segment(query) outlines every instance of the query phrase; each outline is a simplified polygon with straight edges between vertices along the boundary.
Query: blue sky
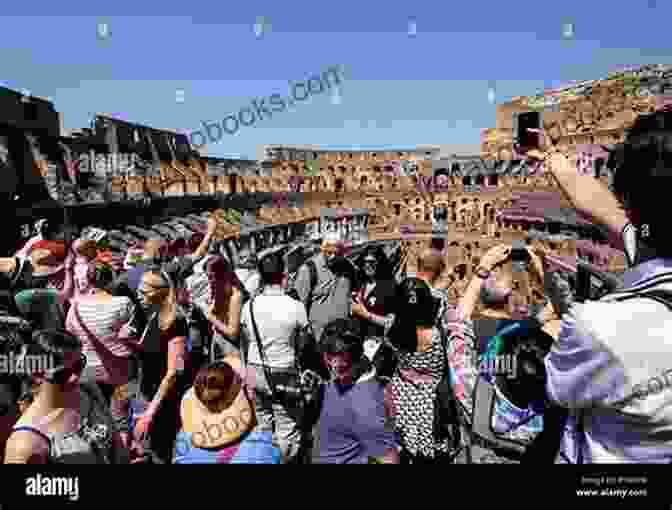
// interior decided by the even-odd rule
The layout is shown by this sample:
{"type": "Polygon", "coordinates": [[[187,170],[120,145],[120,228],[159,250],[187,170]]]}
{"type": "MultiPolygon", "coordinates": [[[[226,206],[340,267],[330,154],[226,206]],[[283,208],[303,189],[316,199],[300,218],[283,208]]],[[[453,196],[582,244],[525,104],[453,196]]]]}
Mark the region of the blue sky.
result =
{"type": "Polygon", "coordinates": [[[572,80],[594,79],[622,66],[644,63],[669,63],[672,50],[668,36],[672,5],[661,0],[594,1],[534,2],[425,2],[391,3],[344,0],[337,2],[181,2],[172,6],[166,2],[118,0],[102,9],[94,3],[77,0],[3,5],[0,35],[1,83],[17,90],[26,89],[36,96],[53,98],[65,129],[86,127],[93,113],[108,113],[156,128],[198,130],[200,120],[216,121],[250,104],[252,99],[278,93],[286,96],[289,80],[302,80],[332,65],[344,65],[347,72],[341,91],[341,104],[333,104],[329,92],[318,96],[209,145],[201,152],[214,156],[238,155],[255,159],[260,144],[307,144],[329,148],[410,148],[420,145],[442,145],[462,150],[477,149],[481,129],[495,126],[495,108],[488,100],[488,83],[495,82],[497,102],[572,80]],[[272,29],[257,39],[252,28],[259,15],[269,20],[272,29]],[[111,36],[105,41],[97,40],[97,24],[108,23],[111,36]],[[563,39],[562,25],[574,23],[575,38],[563,39]],[[408,36],[410,19],[417,23],[416,36],[408,36]],[[176,90],[185,90],[184,103],[176,101],[176,90]]]}

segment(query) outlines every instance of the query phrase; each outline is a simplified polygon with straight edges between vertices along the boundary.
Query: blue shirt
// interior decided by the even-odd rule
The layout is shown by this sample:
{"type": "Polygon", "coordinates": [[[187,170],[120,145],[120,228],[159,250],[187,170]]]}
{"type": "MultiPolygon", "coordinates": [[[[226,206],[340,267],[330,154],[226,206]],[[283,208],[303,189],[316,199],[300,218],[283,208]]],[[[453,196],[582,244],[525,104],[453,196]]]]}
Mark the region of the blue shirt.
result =
{"type": "Polygon", "coordinates": [[[232,445],[216,449],[204,449],[193,447],[191,433],[181,431],[176,435],[173,463],[178,464],[281,464],[281,452],[272,442],[272,432],[265,432],[253,431],[247,435],[240,441],[232,445]]]}
{"type": "Polygon", "coordinates": [[[397,447],[393,428],[387,422],[384,403],[384,388],[376,379],[370,379],[358,383],[343,391],[333,382],[325,386],[321,413],[316,429],[317,448],[314,454],[314,464],[367,464],[369,457],[381,457],[397,447]]]}

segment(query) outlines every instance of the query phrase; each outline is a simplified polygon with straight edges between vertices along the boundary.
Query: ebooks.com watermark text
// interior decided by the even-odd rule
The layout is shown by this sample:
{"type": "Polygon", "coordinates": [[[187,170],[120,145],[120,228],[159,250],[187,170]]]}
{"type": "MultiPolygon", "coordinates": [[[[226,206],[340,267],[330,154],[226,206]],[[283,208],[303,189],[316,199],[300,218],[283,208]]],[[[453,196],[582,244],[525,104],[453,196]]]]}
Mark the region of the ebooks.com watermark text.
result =
{"type": "Polygon", "coordinates": [[[290,82],[289,87],[289,97],[284,98],[279,94],[273,94],[265,98],[252,100],[251,106],[242,107],[238,112],[227,115],[220,121],[200,121],[204,129],[192,131],[189,136],[191,145],[197,149],[205,146],[209,142],[214,144],[220,142],[224,134],[235,135],[242,126],[252,127],[258,120],[271,119],[274,113],[280,113],[296,103],[305,101],[312,95],[321,94],[330,89],[341,84],[342,79],[340,67],[332,66],[325,71],[318,75],[314,75],[304,81],[290,82]]]}

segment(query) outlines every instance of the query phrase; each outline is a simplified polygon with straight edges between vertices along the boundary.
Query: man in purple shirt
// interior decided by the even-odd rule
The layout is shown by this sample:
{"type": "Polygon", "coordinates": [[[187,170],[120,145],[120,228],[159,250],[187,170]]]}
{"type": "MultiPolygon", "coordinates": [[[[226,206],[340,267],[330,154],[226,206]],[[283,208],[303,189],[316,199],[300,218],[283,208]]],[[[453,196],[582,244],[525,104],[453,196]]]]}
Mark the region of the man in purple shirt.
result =
{"type": "Polygon", "coordinates": [[[545,159],[551,163],[551,172],[579,212],[605,227],[614,245],[625,251],[632,268],[623,275],[621,289],[596,301],[573,304],[564,314],[560,334],[545,362],[547,373],[547,391],[550,399],[569,410],[569,417],[562,436],[557,463],[670,463],[672,459],[672,298],[672,239],[666,207],[672,186],[672,112],[663,111],[639,117],[629,132],[624,144],[611,153],[610,161],[615,171],[613,182],[614,196],[600,183],[589,176],[578,175],[562,154],[547,154],[545,159]]]}
{"type": "Polygon", "coordinates": [[[312,412],[318,418],[314,429],[313,464],[365,464],[371,461],[395,464],[399,463],[398,447],[393,429],[387,417],[384,401],[383,387],[375,376],[375,371],[363,350],[363,340],[358,334],[357,324],[351,319],[337,319],[326,326],[322,335],[320,347],[324,361],[332,375],[332,381],[321,386],[316,402],[316,409],[312,412]]]}

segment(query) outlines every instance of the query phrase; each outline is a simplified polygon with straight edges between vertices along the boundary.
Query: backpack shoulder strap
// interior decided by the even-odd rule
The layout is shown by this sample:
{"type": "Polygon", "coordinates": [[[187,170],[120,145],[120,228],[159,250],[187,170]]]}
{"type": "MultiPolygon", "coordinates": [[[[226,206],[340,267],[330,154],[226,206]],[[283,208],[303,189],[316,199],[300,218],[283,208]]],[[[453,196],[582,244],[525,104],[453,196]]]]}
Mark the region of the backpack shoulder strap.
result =
{"type": "Polygon", "coordinates": [[[307,314],[310,315],[310,311],[312,304],[313,292],[318,283],[318,277],[316,264],[315,260],[311,259],[307,260],[305,264],[308,268],[310,275],[310,287],[308,295],[305,303],[307,314]]]}
{"type": "Polygon", "coordinates": [[[317,286],[318,281],[318,277],[316,263],[313,259],[309,259],[307,262],[308,267],[310,272],[311,292],[312,294],[312,290],[317,286]]]}

